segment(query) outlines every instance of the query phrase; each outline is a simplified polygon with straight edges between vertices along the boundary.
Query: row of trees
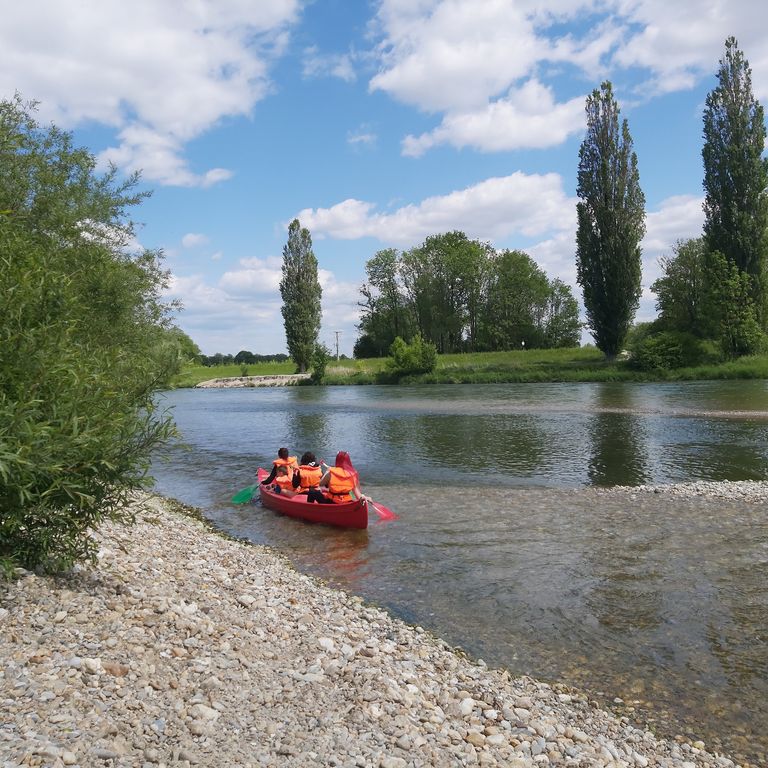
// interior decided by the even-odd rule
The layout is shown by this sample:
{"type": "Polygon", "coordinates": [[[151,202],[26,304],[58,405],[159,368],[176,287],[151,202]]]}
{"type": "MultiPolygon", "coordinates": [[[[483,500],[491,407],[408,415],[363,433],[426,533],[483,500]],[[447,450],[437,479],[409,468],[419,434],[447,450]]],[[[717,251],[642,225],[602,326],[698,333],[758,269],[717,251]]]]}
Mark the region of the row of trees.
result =
{"type": "Polygon", "coordinates": [[[752,353],[763,347],[768,320],[768,160],[763,156],[766,134],[763,107],[753,98],[750,67],[734,38],[728,38],[718,73],[718,85],[707,97],[704,114],[704,160],[705,215],[704,230],[701,237],[678,242],[671,256],[661,261],[663,275],[652,286],[658,297],[659,318],[648,330],[648,344],[654,344],[654,337],[669,338],[670,334],[686,334],[695,338],[716,340],[727,358],[752,353]]]}
{"type": "MultiPolygon", "coordinates": [[[[696,354],[708,348],[695,340],[713,340],[726,358],[756,352],[763,346],[768,325],[768,160],[763,155],[766,133],[763,109],[753,97],[750,68],[734,37],[729,37],[717,75],[718,85],[708,94],[704,114],[704,230],[701,237],[677,243],[672,256],[661,260],[663,276],[651,286],[657,297],[658,320],[638,333],[640,357],[650,366],[696,363],[696,354]]],[[[626,119],[619,124],[619,110],[608,82],[586,99],[587,131],[579,153],[578,191],[577,276],[583,291],[587,320],[598,347],[610,358],[619,351],[627,338],[641,293],[641,240],[645,231],[644,196],[640,188],[636,157],[626,119]]]]}
{"type": "Polygon", "coordinates": [[[288,360],[289,356],[283,353],[264,355],[260,354],[256,354],[246,350],[241,350],[235,355],[219,353],[212,355],[203,355],[198,352],[192,359],[202,365],[208,367],[233,364],[250,364],[274,362],[284,362],[288,360]]]}
{"type": "MultiPolygon", "coordinates": [[[[752,95],[751,71],[734,38],[728,38],[718,74],[719,85],[708,95],[704,117],[704,149],[705,227],[701,238],[677,244],[673,256],[662,260],[663,277],[652,286],[658,297],[659,319],[643,336],[674,333],[715,340],[723,355],[730,357],[755,351],[763,344],[768,320],[768,279],[766,272],[768,241],[768,161],[763,156],[766,132],[762,108],[752,95]]],[[[567,285],[548,276],[522,251],[500,251],[457,231],[430,236],[421,245],[405,251],[382,249],[367,263],[356,357],[385,357],[396,338],[409,341],[418,337],[441,353],[574,345],[580,340],[578,305],[567,285]]],[[[641,241],[645,233],[645,199],[640,184],[637,158],[627,121],[622,119],[610,82],[605,82],[586,99],[586,134],[579,151],[576,256],[577,280],[582,289],[587,323],[598,347],[611,359],[624,347],[641,297],[641,241]]],[[[281,290],[286,337],[290,354],[300,371],[309,369],[314,354],[327,358],[327,350],[318,349],[321,292],[310,234],[294,219],[283,254],[281,290]]]]}
{"type": "Polygon", "coordinates": [[[87,532],[105,518],[127,519],[129,493],[145,485],[150,453],[173,433],[170,418],[156,412],[152,394],[178,370],[181,354],[178,331],[170,324],[174,306],[161,300],[168,276],[162,267],[162,254],[156,251],[128,252],[134,228],[128,212],[146,196],[136,192],[137,177],[119,183],[114,169],[98,176],[93,155],[73,145],[71,136],[53,127],[41,127],[34,118],[35,106],[16,98],[0,101],[0,415],[0,570],[17,566],[58,568],[95,554],[95,543],[87,532]]]}
{"type": "Polygon", "coordinates": [[[439,353],[504,350],[521,348],[570,346],[578,344],[580,333],[578,305],[568,286],[558,279],[550,280],[528,255],[520,251],[496,251],[489,244],[470,239],[461,231],[430,236],[419,246],[403,252],[393,249],[382,250],[366,263],[367,282],[362,286],[360,334],[355,346],[355,357],[379,357],[387,355],[394,340],[399,337],[407,341],[417,336],[434,345],[439,353]]]}

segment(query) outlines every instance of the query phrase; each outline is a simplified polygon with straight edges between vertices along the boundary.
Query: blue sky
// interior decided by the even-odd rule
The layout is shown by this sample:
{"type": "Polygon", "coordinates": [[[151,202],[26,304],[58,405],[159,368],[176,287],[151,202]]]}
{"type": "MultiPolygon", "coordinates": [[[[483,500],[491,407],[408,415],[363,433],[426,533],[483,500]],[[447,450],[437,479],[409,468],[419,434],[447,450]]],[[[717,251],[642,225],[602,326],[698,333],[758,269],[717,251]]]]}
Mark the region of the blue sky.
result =
{"type": "Polygon", "coordinates": [[[322,341],[349,355],[355,340],[365,262],[383,247],[411,248],[432,234],[458,229],[500,248],[524,248],[551,277],[565,279],[581,302],[574,266],[576,177],[586,95],[609,78],[635,143],[647,209],[647,234],[643,244],[643,294],[637,320],[653,319],[655,302],[649,286],[659,274],[658,261],[678,239],[699,235],[702,223],[701,115],[729,34],[736,36],[752,67],[754,95],[765,105],[768,100],[768,5],[761,0],[700,1],[688,0],[522,0],[191,0],[184,2],[89,0],[74,2],[0,0],[0,96],[39,100],[39,118],[72,131],[77,143],[88,146],[104,167],[110,160],[125,172],[139,168],[152,197],[135,212],[140,246],[163,249],[172,278],[169,296],[184,302],[177,322],[206,353],[285,352],[278,283],[288,223],[296,216],[311,232],[323,290],[322,341]]]}

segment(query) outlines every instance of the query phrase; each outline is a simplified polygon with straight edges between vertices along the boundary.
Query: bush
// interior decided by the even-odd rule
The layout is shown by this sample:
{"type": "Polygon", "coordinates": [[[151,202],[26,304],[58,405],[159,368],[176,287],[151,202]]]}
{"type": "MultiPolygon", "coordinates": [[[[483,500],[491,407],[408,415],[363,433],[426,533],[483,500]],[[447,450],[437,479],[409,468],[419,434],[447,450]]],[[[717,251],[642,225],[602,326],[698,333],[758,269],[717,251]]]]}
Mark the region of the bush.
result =
{"type": "Polygon", "coordinates": [[[397,336],[390,348],[391,358],[387,360],[386,370],[395,376],[400,377],[405,375],[430,373],[435,370],[437,363],[437,351],[435,345],[422,339],[420,335],[416,335],[409,345],[401,337],[397,336]]]}
{"type": "Polygon", "coordinates": [[[331,355],[330,351],[327,346],[321,343],[317,343],[314,348],[310,361],[311,371],[310,379],[315,384],[321,384],[325,376],[326,368],[331,355]]]}
{"type": "Polygon", "coordinates": [[[632,351],[631,366],[643,371],[664,370],[695,366],[717,362],[721,356],[718,345],[713,342],[699,339],[691,334],[677,331],[664,331],[652,335],[640,336],[632,351]]]}
{"type": "Polygon", "coordinates": [[[147,486],[151,452],[173,434],[171,419],[154,410],[153,394],[179,366],[179,345],[170,335],[169,308],[159,300],[168,278],[160,268],[160,255],[151,252],[129,255],[122,246],[131,240],[133,228],[124,211],[143,197],[128,193],[136,179],[117,185],[112,172],[101,178],[94,175],[95,160],[88,152],[72,148],[70,137],[54,128],[40,129],[30,115],[30,107],[17,99],[0,102],[0,275],[3,310],[0,314],[0,569],[7,573],[16,566],[54,571],[96,556],[96,544],[88,532],[105,519],[131,520],[128,503],[133,491],[147,486]]]}

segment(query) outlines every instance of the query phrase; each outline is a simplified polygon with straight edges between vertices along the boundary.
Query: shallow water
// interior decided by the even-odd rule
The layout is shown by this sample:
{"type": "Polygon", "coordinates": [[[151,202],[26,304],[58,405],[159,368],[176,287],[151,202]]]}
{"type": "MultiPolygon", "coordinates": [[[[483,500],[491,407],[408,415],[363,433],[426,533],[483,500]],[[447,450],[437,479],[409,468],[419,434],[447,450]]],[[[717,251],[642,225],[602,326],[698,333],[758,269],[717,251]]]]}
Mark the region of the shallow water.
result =
{"type": "Polygon", "coordinates": [[[619,696],[637,722],[649,722],[666,735],[681,734],[768,765],[768,518],[764,506],[719,500],[681,500],[665,494],[597,495],[590,487],[711,480],[767,479],[768,388],[764,381],[689,384],[639,385],[610,384],[182,390],[167,394],[188,447],[175,446],[167,463],[155,462],[158,491],[202,508],[222,529],[283,550],[303,569],[379,604],[493,664],[520,673],[586,688],[606,703],[619,696]],[[256,465],[266,465],[283,443],[299,453],[309,448],[330,462],[339,447],[350,451],[369,495],[398,512],[402,519],[357,532],[304,524],[252,505],[237,507],[228,502],[235,490],[252,483],[256,465]]]}

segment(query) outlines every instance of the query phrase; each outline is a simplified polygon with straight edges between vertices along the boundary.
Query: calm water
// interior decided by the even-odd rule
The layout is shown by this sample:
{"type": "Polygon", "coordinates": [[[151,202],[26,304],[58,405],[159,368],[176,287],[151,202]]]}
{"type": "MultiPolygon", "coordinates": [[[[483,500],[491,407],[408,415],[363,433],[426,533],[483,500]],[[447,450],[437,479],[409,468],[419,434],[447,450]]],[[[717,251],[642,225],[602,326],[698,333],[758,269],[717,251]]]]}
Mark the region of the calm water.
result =
{"type": "Polygon", "coordinates": [[[636,720],[669,735],[681,733],[760,764],[768,764],[768,513],[763,505],[701,500],[679,501],[665,495],[596,496],[590,487],[712,480],[768,479],[768,382],[711,382],[685,384],[585,384],[181,390],[166,394],[186,444],[174,446],[167,461],[154,463],[158,491],[199,507],[224,530],[281,549],[302,568],[428,628],[493,665],[587,689],[607,703],[619,696],[636,720]],[[357,532],[304,524],[250,504],[239,508],[228,501],[234,492],[254,482],[255,467],[268,465],[281,444],[298,453],[308,449],[330,462],[342,447],[350,452],[369,495],[398,512],[402,519],[357,532]]]}

